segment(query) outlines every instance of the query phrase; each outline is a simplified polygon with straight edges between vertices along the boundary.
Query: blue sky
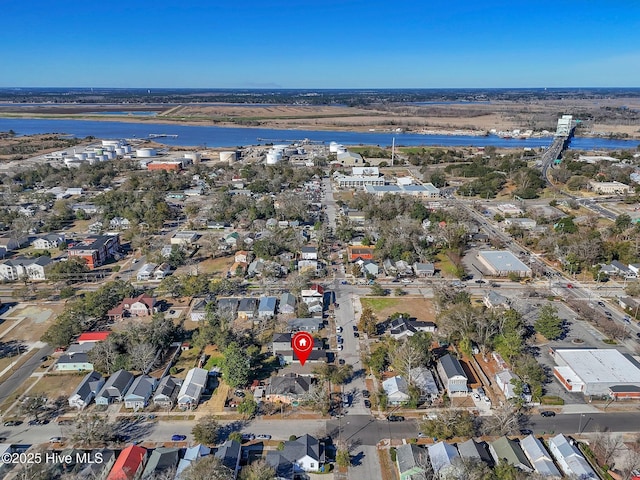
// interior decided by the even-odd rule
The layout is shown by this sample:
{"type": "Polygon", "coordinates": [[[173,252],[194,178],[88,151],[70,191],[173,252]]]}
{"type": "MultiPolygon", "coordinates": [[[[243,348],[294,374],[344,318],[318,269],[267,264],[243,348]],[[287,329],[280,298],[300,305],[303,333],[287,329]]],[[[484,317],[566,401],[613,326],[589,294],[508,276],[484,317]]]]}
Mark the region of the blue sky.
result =
{"type": "Polygon", "coordinates": [[[236,88],[401,88],[618,86],[640,87],[640,1],[532,1],[348,0],[180,1],[115,0],[98,2],[89,0],[30,0],[18,1],[0,0],[0,87],[33,86],[236,88]]]}

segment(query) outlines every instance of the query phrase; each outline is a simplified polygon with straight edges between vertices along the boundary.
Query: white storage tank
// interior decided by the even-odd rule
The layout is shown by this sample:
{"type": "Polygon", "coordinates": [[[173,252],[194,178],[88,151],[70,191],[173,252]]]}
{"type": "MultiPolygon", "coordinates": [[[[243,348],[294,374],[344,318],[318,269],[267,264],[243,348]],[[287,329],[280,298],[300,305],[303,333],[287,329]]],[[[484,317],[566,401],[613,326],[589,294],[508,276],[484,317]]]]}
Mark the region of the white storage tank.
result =
{"type": "Polygon", "coordinates": [[[122,148],[124,149],[124,153],[127,154],[132,152],[132,147],[129,145],[124,145],[122,148]]]}
{"type": "Polygon", "coordinates": [[[107,159],[112,160],[116,158],[116,153],[113,151],[107,151],[105,155],[107,159]]]}
{"type": "Polygon", "coordinates": [[[87,158],[87,154],[83,152],[79,153],[77,153],[74,155],[76,159],[83,160],[85,160],[87,158]]]}
{"type": "Polygon", "coordinates": [[[337,149],[336,153],[340,154],[341,153],[345,153],[347,152],[347,148],[341,145],[339,145],[337,149]]]}
{"type": "Polygon", "coordinates": [[[338,153],[339,151],[339,149],[344,148],[344,146],[339,144],[336,142],[331,142],[329,148],[330,153],[338,153]]]}
{"type": "Polygon", "coordinates": [[[113,145],[108,145],[104,147],[104,150],[107,151],[115,151],[115,148],[117,148],[113,145]]]}
{"type": "Polygon", "coordinates": [[[237,159],[237,155],[236,151],[221,151],[220,154],[220,161],[222,162],[226,162],[229,164],[233,164],[237,159]]]}
{"type": "Polygon", "coordinates": [[[95,159],[96,155],[96,153],[92,151],[91,152],[87,152],[87,158],[90,159],[95,159]]]}
{"type": "Polygon", "coordinates": [[[93,165],[97,163],[97,160],[94,154],[94,157],[89,157],[88,160],[89,165],[93,165]]]}
{"type": "Polygon", "coordinates": [[[102,162],[107,161],[107,156],[105,155],[97,155],[96,157],[96,161],[102,162]]]}
{"type": "Polygon", "coordinates": [[[136,150],[136,156],[138,157],[147,158],[156,156],[156,150],[152,148],[142,148],[136,150]]]}
{"type": "Polygon", "coordinates": [[[185,159],[191,160],[191,162],[195,164],[200,163],[201,158],[201,154],[198,152],[186,152],[184,156],[185,159]]]}
{"type": "Polygon", "coordinates": [[[102,146],[104,147],[108,147],[110,146],[114,148],[118,146],[120,146],[121,142],[118,140],[102,140],[102,146]]]}
{"type": "Polygon", "coordinates": [[[119,156],[123,156],[125,153],[125,152],[124,148],[120,147],[116,147],[118,148],[115,148],[115,154],[119,156]]]}
{"type": "Polygon", "coordinates": [[[101,148],[95,148],[94,151],[95,154],[98,155],[102,155],[103,153],[103,149],[101,148]]]}
{"type": "Polygon", "coordinates": [[[282,159],[282,151],[277,151],[271,150],[267,153],[266,158],[266,164],[271,165],[273,165],[279,163],[282,159]]]}

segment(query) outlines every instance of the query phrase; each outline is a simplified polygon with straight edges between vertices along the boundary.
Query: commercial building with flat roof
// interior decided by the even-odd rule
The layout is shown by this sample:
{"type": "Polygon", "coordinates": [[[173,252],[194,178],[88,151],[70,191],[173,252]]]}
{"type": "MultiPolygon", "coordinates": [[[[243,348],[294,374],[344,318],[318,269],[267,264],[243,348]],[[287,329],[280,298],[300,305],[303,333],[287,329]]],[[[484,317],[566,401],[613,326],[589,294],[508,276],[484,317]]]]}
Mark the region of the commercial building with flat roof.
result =
{"type": "Polygon", "coordinates": [[[622,386],[633,387],[640,387],[640,365],[631,355],[625,355],[614,349],[560,349],[552,350],[551,354],[558,366],[554,367],[554,375],[569,392],[580,392],[586,395],[609,395],[612,387],[622,386]]]}
{"type": "Polygon", "coordinates": [[[478,253],[477,258],[486,269],[488,274],[498,276],[506,276],[513,273],[521,277],[532,276],[532,270],[509,251],[503,250],[485,250],[478,253]]]}

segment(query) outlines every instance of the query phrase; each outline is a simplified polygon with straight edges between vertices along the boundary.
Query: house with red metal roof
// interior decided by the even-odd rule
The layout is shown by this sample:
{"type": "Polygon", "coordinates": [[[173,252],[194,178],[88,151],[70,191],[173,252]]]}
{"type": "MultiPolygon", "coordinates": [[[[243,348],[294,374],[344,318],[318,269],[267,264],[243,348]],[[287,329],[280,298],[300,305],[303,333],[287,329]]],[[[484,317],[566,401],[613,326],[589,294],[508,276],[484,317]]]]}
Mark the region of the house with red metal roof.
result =
{"type": "Polygon", "coordinates": [[[146,459],[147,451],[145,448],[135,445],[130,445],[123,450],[118,457],[106,480],[136,480],[140,477],[144,467],[146,459]]]}
{"type": "Polygon", "coordinates": [[[87,332],[83,333],[78,337],[77,342],[79,344],[90,342],[105,341],[112,331],[97,331],[95,332],[87,332]]]}

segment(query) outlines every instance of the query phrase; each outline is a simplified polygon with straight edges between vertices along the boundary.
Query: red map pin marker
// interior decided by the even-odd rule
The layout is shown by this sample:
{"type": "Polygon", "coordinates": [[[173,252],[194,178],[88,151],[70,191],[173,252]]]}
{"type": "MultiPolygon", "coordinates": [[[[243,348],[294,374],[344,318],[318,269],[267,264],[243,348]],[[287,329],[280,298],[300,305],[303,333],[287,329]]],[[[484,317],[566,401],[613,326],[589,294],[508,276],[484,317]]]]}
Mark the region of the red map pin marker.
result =
{"type": "Polygon", "coordinates": [[[296,356],[300,362],[303,367],[310,354],[313,349],[314,343],[313,337],[309,333],[305,332],[297,332],[292,338],[292,347],[296,356]]]}

